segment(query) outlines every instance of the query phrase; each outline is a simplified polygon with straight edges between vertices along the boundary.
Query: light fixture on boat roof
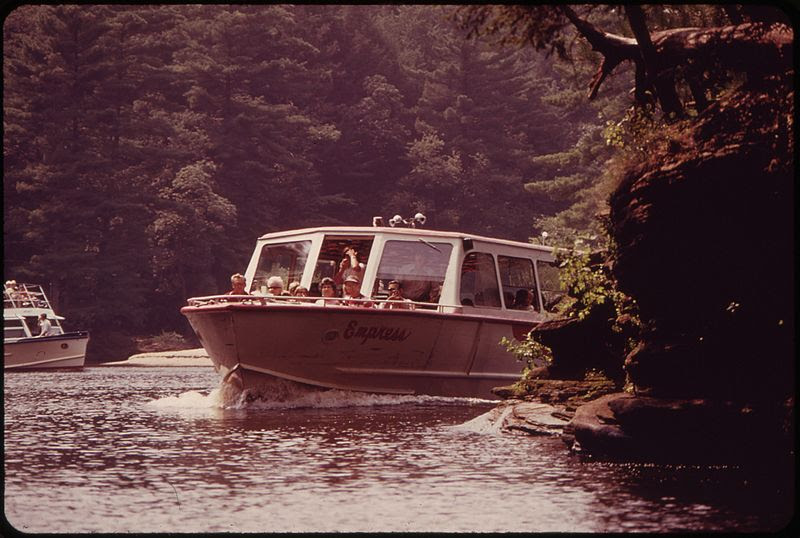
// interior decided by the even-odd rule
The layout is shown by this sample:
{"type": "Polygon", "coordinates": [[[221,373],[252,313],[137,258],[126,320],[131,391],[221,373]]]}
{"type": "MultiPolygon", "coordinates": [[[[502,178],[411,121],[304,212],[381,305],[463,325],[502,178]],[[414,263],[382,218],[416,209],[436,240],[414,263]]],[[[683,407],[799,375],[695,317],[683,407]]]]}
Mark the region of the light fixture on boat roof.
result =
{"type": "Polygon", "coordinates": [[[384,225],[383,217],[381,216],[375,216],[373,217],[373,221],[372,223],[373,227],[383,227],[384,225]]]}
{"type": "MultiPolygon", "coordinates": [[[[420,212],[417,212],[413,217],[408,219],[404,219],[398,214],[392,217],[389,221],[389,225],[392,227],[396,227],[401,225],[405,225],[412,228],[420,228],[425,224],[426,220],[426,216],[420,212]]],[[[373,225],[375,225],[376,220],[380,217],[373,217],[373,225]]],[[[382,224],[382,218],[381,221],[382,224]]]]}

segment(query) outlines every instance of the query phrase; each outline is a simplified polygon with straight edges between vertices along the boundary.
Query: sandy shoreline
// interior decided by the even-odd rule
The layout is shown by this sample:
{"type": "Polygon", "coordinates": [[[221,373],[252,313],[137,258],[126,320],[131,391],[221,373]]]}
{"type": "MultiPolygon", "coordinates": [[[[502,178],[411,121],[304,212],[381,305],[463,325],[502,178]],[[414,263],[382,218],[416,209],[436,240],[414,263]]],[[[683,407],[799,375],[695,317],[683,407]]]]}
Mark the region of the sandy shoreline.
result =
{"type": "Polygon", "coordinates": [[[143,353],[133,355],[126,360],[112,362],[102,363],[101,366],[209,366],[213,366],[206,352],[202,347],[197,349],[143,353]]]}

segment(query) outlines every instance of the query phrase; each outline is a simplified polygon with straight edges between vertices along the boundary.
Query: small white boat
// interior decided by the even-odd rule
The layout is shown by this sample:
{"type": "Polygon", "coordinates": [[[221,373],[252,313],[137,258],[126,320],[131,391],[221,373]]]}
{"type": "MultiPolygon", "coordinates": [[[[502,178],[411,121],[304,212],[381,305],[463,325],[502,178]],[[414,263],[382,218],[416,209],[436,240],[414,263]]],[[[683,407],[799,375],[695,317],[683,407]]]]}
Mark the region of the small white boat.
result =
{"type": "Polygon", "coordinates": [[[4,370],[23,369],[83,368],[89,335],[87,331],[64,332],[61,323],[64,318],[55,313],[41,286],[34,284],[19,284],[10,280],[4,287],[4,370]],[[34,335],[32,329],[36,327],[41,314],[45,314],[51,324],[50,334],[44,336],[34,335]]]}
{"type": "Polygon", "coordinates": [[[552,247],[413,227],[384,227],[378,217],[374,227],[323,227],[272,233],[260,237],[245,274],[250,295],[192,297],[182,310],[222,378],[243,388],[267,387],[276,378],[318,387],[392,394],[421,394],[493,398],[492,388],[518,381],[524,365],[500,344],[502,337],[521,340],[536,324],[553,317],[547,310],[548,294],[560,294],[552,247]],[[319,283],[325,277],[335,277],[345,247],[353,248],[363,264],[360,292],[378,307],[341,306],[333,299],[319,300],[319,283]],[[310,291],[310,298],[266,296],[268,277],[280,276],[286,284],[295,280],[310,291]],[[413,308],[379,308],[388,301],[387,283],[400,280],[413,308]],[[514,297],[530,289],[533,305],[515,305],[514,297]]]}

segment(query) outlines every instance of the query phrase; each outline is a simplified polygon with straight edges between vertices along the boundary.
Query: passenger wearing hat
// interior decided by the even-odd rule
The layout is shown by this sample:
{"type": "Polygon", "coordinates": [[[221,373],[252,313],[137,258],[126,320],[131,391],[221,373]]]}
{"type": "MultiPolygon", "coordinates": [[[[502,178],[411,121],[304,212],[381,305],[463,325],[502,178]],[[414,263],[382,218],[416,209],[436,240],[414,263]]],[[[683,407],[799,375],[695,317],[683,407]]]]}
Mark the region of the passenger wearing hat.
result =
{"type": "Polygon", "coordinates": [[[360,280],[358,277],[351,275],[344,279],[344,303],[346,306],[350,306],[371,308],[375,305],[370,301],[366,301],[366,297],[360,293],[360,280]]]}

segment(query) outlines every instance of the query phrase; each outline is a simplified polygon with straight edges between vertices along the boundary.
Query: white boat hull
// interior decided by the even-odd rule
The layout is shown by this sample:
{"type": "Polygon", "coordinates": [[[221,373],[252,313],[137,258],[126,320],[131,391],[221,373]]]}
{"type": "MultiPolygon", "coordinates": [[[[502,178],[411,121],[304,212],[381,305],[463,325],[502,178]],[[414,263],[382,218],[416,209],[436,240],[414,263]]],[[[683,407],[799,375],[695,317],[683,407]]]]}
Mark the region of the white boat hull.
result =
{"type": "Polygon", "coordinates": [[[51,336],[23,338],[4,342],[4,370],[23,369],[80,368],[84,367],[86,349],[89,338],[88,332],[83,331],[51,336]]]}
{"type": "Polygon", "coordinates": [[[273,377],[325,388],[395,394],[422,394],[487,398],[494,398],[491,388],[513,383],[519,379],[524,365],[499,344],[502,337],[519,337],[533,327],[534,323],[425,310],[391,310],[271,304],[263,305],[234,303],[186,307],[182,309],[218,371],[228,380],[246,388],[257,387],[273,377]]]}

